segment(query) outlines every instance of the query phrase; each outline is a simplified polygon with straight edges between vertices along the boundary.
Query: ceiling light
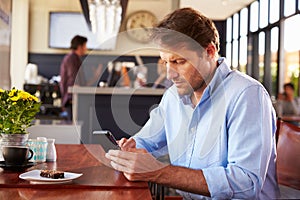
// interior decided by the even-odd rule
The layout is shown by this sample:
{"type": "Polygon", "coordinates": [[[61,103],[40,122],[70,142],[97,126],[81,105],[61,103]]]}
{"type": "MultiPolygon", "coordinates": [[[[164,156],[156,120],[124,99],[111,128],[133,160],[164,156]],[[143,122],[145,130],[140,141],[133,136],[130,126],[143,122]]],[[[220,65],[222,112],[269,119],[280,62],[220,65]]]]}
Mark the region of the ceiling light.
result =
{"type": "MultiPolygon", "coordinates": [[[[99,45],[106,45],[114,47],[116,42],[116,40],[115,39],[111,40],[109,39],[115,36],[116,38],[120,28],[122,16],[122,8],[120,2],[120,0],[92,0],[90,1],[89,2],[89,13],[91,24],[92,32],[96,34],[97,36],[97,42],[99,42],[99,45]]],[[[113,49],[111,48],[107,47],[109,48],[107,49],[113,49]]]]}

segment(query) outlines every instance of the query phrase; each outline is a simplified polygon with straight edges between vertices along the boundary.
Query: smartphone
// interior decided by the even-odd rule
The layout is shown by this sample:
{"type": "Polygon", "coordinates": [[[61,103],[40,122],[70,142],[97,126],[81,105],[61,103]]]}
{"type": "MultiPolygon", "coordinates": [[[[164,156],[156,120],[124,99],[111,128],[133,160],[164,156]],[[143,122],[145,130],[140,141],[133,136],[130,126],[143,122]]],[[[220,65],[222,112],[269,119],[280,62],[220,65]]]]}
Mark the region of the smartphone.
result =
{"type": "Polygon", "coordinates": [[[102,130],[98,131],[93,131],[93,134],[96,135],[105,135],[112,144],[113,144],[120,149],[120,148],[115,137],[114,136],[109,130],[102,130]]]}

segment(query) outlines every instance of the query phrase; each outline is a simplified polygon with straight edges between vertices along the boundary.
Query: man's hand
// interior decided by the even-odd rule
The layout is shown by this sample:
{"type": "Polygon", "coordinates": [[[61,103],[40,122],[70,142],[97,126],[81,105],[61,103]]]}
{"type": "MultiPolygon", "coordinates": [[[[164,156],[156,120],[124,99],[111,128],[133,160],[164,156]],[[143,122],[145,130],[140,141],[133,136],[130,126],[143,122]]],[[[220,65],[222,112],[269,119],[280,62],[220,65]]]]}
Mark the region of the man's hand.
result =
{"type": "Polygon", "coordinates": [[[127,148],[127,151],[111,150],[106,154],[106,158],[110,159],[112,167],[117,170],[123,172],[126,178],[131,181],[154,181],[159,175],[161,169],[167,166],[167,164],[162,163],[158,161],[150,154],[144,149],[127,148]]]}
{"type": "Polygon", "coordinates": [[[202,170],[196,170],[183,167],[169,165],[158,161],[149,153],[144,149],[140,149],[132,148],[127,151],[115,150],[111,150],[104,156],[110,160],[111,160],[111,166],[115,169],[122,172],[127,179],[131,181],[148,181],[153,182],[189,192],[210,196],[210,193],[204,176],[202,170]]]}
{"type": "Polygon", "coordinates": [[[127,139],[125,138],[120,139],[122,140],[117,141],[119,146],[121,147],[121,150],[126,151],[129,149],[134,148],[135,150],[136,146],[136,143],[134,139],[132,138],[127,139]]]}

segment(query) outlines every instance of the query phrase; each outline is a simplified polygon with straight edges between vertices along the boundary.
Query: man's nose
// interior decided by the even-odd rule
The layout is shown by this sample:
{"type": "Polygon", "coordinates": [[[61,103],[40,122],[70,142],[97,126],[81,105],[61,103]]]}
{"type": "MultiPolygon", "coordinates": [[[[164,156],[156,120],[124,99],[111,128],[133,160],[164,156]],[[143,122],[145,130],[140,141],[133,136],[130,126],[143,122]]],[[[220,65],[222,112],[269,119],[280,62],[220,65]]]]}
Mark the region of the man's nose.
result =
{"type": "Polygon", "coordinates": [[[171,80],[179,76],[179,75],[175,68],[171,66],[169,65],[171,64],[167,64],[167,79],[171,80]]]}

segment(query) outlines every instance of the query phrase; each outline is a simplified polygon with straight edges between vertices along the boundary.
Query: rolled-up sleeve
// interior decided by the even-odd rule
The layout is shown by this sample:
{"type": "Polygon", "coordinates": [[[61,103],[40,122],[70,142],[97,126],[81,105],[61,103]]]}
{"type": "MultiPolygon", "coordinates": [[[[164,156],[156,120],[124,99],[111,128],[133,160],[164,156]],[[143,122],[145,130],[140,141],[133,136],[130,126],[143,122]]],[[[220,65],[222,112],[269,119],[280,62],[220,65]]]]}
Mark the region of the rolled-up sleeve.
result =
{"type": "Polygon", "coordinates": [[[211,166],[203,169],[203,173],[207,182],[210,193],[213,198],[228,199],[253,199],[257,198],[261,190],[266,177],[269,162],[272,150],[273,134],[275,129],[274,124],[274,112],[268,95],[262,87],[258,85],[251,86],[246,88],[229,107],[226,118],[226,123],[228,139],[228,157],[227,166],[211,166]]]}

